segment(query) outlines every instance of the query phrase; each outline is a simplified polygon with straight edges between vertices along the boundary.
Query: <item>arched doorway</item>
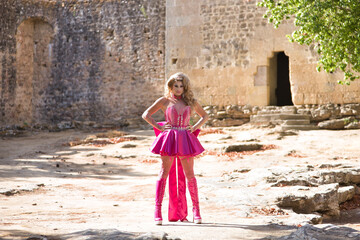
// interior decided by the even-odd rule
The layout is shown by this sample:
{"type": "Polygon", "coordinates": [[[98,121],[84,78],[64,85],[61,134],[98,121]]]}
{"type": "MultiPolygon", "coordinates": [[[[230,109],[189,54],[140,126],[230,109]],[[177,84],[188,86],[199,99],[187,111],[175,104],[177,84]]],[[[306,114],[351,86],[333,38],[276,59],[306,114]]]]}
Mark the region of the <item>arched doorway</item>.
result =
{"type": "Polygon", "coordinates": [[[18,123],[27,123],[31,124],[45,122],[42,118],[41,109],[45,108],[46,91],[45,91],[50,81],[51,71],[52,45],[54,32],[52,26],[47,22],[38,18],[31,18],[22,22],[17,29],[16,38],[17,45],[16,48],[16,77],[17,81],[16,94],[16,115],[18,119],[18,123]]]}
{"type": "Polygon", "coordinates": [[[283,52],[275,52],[273,57],[270,60],[270,84],[269,82],[270,90],[270,105],[282,106],[289,105],[293,105],[291,93],[289,71],[289,57],[283,52]]]}

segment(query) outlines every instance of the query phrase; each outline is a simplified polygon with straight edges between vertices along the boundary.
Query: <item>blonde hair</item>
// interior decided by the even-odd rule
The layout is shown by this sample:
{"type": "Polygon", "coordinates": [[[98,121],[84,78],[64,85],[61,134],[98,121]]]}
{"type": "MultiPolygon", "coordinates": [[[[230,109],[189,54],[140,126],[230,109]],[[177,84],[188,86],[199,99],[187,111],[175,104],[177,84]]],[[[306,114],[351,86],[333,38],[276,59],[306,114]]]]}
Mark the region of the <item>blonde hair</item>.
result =
{"type": "Polygon", "coordinates": [[[165,91],[164,95],[166,98],[170,98],[172,95],[172,89],[176,81],[180,81],[183,83],[184,91],[182,95],[183,99],[187,105],[191,106],[191,107],[195,104],[196,100],[194,97],[194,95],[191,89],[189,77],[185,74],[181,72],[179,72],[170,76],[165,85],[165,91]]]}

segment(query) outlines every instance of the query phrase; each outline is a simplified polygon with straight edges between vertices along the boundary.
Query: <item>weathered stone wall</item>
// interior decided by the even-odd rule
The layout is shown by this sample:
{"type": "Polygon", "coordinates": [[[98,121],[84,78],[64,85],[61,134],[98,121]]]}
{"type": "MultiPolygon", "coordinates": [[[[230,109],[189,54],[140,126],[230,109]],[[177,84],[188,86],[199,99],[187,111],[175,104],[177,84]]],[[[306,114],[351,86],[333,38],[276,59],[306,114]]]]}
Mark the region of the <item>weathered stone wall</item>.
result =
{"type": "Polygon", "coordinates": [[[2,14],[0,21],[0,70],[1,74],[0,95],[0,126],[17,125],[55,125],[62,122],[68,124],[91,121],[106,124],[135,124],[139,122],[143,111],[157,98],[162,94],[165,74],[164,67],[165,43],[165,2],[160,0],[149,1],[141,0],[116,1],[112,0],[57,1],[41,0],[9,0],[0,2],[0,10],[2,14]]]}
{"type": "Polygon", "coordinates": [[[0,36],[0,127],[16,125],[30,125],[35,126],[56,125],[67,126],[83,124],[102,126],[129,124],[133,126],[143,123],[139,115],[161,94],[165,77],[180,70],[189,74],[197,97],[203,105],[217,105],[220,109],[224,106],[237,105],[242,107],[274,105],[276,54],[283,51],[289,58],[290,79],[293,104],[299,106],[309,104],[343,104],[360,102],[360,81],[352,83],[350,87],[337,85],[336,80],[342,78],[340,73],[327,74],[315,72],[317,57],[312,47],[289,43],[285,36],[295,28],[289,19],[276,30],[262,17],[264,9],[258,8],[255,0],[217,0],[183,1],[107,0],[11,0],[1,1],[0,36]]]}
{"type": "Polygon", "coordinates": [[[309,116],[309,119],[312,124],[317,124],[331,120],[340,120],[345,121],[342,128],[351,123],[357,123],[347,128],[360,128],[360,103],[356,104],[330,104],[318,105],[314,104],[293,106],[255,106],[245,105],[241,106],[233,105],[221,106],[223,107],[215,106],[205,106],[204,109],[210,116],[209,120],[206,124],[207,126],[222,127],[239,126],[250,121],[251,116],[257,115],[280,114],[289,114],[291,115],[296,114],[309,116]]]}
{"type": "Polygon", "coordinates": [[[352,83],[350,87],[338,85],[336,81],[342,78],[342,74],[336,72],[332,74],[316,71],[317,56],[312,46],[302,46],[289,42],[285,35],[295,30],[291,19],[276,29],[262,17],[265,10],[256,6],[257,0],[201,0],[197,1],[185,0],[180,1],[172,0],[167,0],[166,31],[166,76],[178,71],[183,71],[189,74],[199,98],[204,105],[244,105],[248,104],[261,106],[272,105],[276,87],[274,84],[276,64],[274,57],[277,52],[284,52],[289,58],[289,70],[292,98],[294,105],[337,103],[360,103],[360,81],[352,83]]]}

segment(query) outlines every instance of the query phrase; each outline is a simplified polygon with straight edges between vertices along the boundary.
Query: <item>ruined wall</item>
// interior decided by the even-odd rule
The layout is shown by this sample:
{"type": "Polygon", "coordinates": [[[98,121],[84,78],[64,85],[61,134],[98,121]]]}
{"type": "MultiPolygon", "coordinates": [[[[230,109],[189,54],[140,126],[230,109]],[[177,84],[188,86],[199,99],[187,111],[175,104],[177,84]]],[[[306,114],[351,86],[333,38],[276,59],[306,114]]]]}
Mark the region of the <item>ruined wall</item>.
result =
{"type": "Polygon", "coordinates": [[[16,125],[27,125],[38,126],[63,124],[67,126],[77,124],[124,125],[128,124],[135,126],[143,122],[140,117],[143,110],[162,94],[165,77],[177,71],[185,71],[190,77],[201,104],[222,106],[235,105],[248,105],[257,106],[276,105],[275,97],[276,57],[277,52],[284,52],[289,58],[289,65],[292,100],[295,105],[332,103],[341,104],[360,102],[360,81],[352,83],[350,87],[337,85],[336,80],[342,78],[340,73],[327,74],[323,72],[317,73],[315,69],[317,57],[312,47],[289,43],[285,35],[292,32],[294,26],[290,21],[275,29],[262,18],[264,9],[258,8],[255,0],[201,0],[197,1],[155,0],[92,0],[9,0],[0,2],[0,61],[0,127],[16,125]]]}
{"type": "Polygon", "coordinates": [[[3,15],[0,19],[0,70],[1,74],[0,89],[0,126],[17,125],[54,125],[64,122],[71,124],[82,122],[94,122],[106,124],[139,124],[141,114],[152,102],[162,94],[164,80],[165,26],[165,2],[161,0],[148,1],[142,0],[86,0],[82,1],[16,0],[0,1],[0,11],[3,15]]]}
{"type": "Polygon", "coordinates": [[[275,90],[274,82],[276,65],[274,58],[277,52],[284,52],[289,58],[289,67],[292,101],[295,105],[309,104],[344,103],[360,103],[360,81],[352,83],[350,87],[338,85],[336,81],[343,78],[340,73],[329,74],[315,72],[317,57],[312,46],[302,46],[289,42],[285,36],[293,31],[294,27],[290,19],[275,30],[263,17],[264,9],[257,7],[255,0],[201,0],[197,1],[185,0],[180,1],[172,0],[167,0],[166,31],[166,76],[178,71],[183,71],[189,74],[200,101],[205,105],[247,105],[260,106],[273,105],[275,90]]]}

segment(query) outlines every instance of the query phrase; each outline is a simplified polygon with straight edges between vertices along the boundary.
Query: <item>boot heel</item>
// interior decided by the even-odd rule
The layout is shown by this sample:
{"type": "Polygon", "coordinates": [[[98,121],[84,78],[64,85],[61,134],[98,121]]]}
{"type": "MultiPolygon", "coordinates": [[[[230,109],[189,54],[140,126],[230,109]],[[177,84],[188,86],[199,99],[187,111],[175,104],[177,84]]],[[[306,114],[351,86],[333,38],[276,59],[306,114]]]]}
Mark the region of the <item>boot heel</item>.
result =
{"type": "Polygon", "coordinates": [[[196,224],[201,224],[202,222],[201,215],[200,217],[200,212],[199,208],[196,209],[195,207],[193,210],[193,222],[196,224]]]}
{"type": "Polygon", "coordinates": [[[196,224],[201,224],[202,220],[200,214],[199,202],[198,191],[197,182],[195,177],[194,177],[190,180],[188,180],[188,187],[192,201],[193,205],[193,222],[196,224]]]}
{"type": "Polygon", "coordinates": [[[161,178],[161,179],[157,181],[156,186],[155,206],[155,212],[154,216],[155,224],[158,225],[162,225],[162,215],[161,211],[162,203],[164,195],[166,182],[166,178],[161,178]]]}
{"type": "Polygon", "coordinates": [[[155,219],[155,225],[162,225],[162,217],[161,210],[161,206],[156,206],[155,209],[155,216],[154,221],[155,219]]]}

